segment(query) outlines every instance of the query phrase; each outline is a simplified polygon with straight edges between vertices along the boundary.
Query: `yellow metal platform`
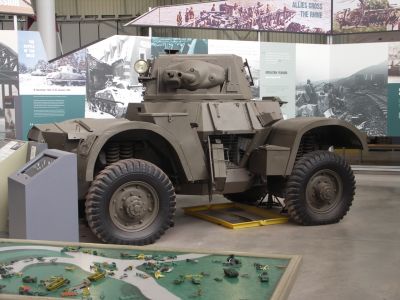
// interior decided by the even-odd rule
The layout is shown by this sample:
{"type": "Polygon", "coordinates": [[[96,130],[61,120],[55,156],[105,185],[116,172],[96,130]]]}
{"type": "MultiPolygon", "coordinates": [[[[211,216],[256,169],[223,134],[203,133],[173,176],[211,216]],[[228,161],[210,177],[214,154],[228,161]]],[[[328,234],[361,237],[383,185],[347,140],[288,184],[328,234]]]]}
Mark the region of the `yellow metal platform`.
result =
{"type": "Polygon", "coordinates": [[[290,219],[286,216],[276,212],[275,210],[268,210],[263,208],[236,203],[223,203],[221,204],[217,204],[188,207],[183,208],[185,213],[185,214],[200,218],[210,222],[218,224],[231,229],[239,229],[246,228],[269,225],[286,223],[290,219]]]}

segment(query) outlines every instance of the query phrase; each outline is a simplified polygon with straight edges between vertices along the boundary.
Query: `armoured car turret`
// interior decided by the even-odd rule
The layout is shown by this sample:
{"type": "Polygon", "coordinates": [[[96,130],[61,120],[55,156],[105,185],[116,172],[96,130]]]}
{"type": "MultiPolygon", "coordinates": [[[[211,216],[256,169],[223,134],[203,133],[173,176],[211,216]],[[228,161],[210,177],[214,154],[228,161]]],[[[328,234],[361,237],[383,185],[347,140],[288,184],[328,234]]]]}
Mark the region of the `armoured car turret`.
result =
{"type": "Polygon", "coordinates": [[[93,231],[103,242],[141,245],[155,242],[173,223],[175,208],[175,194],[211,195],[220,194],[233,201],[253,204],[268,194],[284,198],[289,214],[294,221],[303,225],[316,225],[334,223],[342,219],[351,206],[355,189],[354,176],[349,166],[344,160],[328,150],[332,147],[366,148],[365,136],[351,125],[341,120],[320,118],[299,118],[283,120],[280,108],[281,100],[272,97],[261,100],[251,100],[250,86],[252,81],[248,66],[240,57],[233,55],[163,55],[152,61],[139,60],[134,66],[145,89],[142,103],[130,103],[124,119],[107,120],[85,119],[70,120],[56,124],[35,125],[29,133],[29,139],[48,143],[49,147],[74,152],[78,155],[78,177],[80,198],[85,200],[87,222],[93,231]]]}

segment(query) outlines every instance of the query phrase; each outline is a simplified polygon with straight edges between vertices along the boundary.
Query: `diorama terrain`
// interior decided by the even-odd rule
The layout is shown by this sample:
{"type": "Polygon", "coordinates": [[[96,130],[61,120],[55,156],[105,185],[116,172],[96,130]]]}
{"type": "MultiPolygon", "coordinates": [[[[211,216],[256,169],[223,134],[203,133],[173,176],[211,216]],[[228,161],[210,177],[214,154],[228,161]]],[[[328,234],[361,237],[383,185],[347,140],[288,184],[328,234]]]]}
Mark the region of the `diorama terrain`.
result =
{"type": "Polygon", "coordinates": [[[35,243],[0,240],[0,298],[20,294],[32,298],[32,296],[65,297],[76,299],[219,299],[285,299],[299,262],[299,257],[293,256],[272,257],[260,256],[249,256],[242,254],[218,253],[220,254],[156,250],[147,247],[137,248],[126,246],[120,247],[94,244],[64,245],[57,243],[35,243]]]}

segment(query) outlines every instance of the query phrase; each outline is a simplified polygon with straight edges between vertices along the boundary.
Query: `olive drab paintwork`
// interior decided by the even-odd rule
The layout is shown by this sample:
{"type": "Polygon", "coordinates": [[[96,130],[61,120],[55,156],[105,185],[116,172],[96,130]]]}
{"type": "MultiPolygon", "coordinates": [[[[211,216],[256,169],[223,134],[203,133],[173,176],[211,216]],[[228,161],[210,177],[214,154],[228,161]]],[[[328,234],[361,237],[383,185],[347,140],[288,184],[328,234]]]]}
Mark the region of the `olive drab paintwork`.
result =
{"type": "MultiPolygon", "coordinates": [[[[213,192],[222,193],[230,193],[241,192],[251,187],[254,182],[260,182],[257,177],[289,175],[293,167],[301,140],[305,134],[318,128],[319,135],[327,145],[366,148],[365,136],[351,125],[343,121],[323,118],[300,118],[283,120],[280,108],[281,103],[278,98],[271,97],[265,100],[251,100],[251,91],[248,73],[240,57],[233,55],[161,55],[158,59],[152,60],[149,72],[139,77],[145,87],[144,100],[141,104],[130,104],[124,119],[99,120],[93,119],[71,120],[55,124],[35,125],[29,133],[29,139],[48,143],[49,147],[78,153],[80,195],[83,196],[98,170],[107,165],[106,156],[107,143],[114,142],[134,141],[145,137],[150,148],[158,149],[157,141],[162,141],[173,167],[166,173],[173,179],[177,193],[205,194],[209,192],[209,182],[213,184],[213,192]]],[[[156,163],[158,154],[152,153],[147,157],[141,152],[140,157],[156,163]]]]}
{"type": "Polygon", "coordinates": [[[139,80],[144,86],[143,103],[130,103],[123,119],[77,119],[54,124],[35,125],[28,134],[30,140],[48,143],[49,147],[76,153],[78,157],[78,179],[80,200],[86,198],[86,217],[93,232],[105,242],[141,245],[154,242],[171,226],[175,207],[175,194],[210,195],[217,193],[222,194],[232,201],[254,202],[266,193],[286,198],[290,215],[298,224],[310,225],[325,224],[339,221],[346,213],[351,204],[355,184],[350,167],[328,150],[331,146],[366,149],[366,136],[348,123],[340,120],[320,118],[300,118],[284,120],[280,108],[283,103],[279,98],[269,97],[262,100],[252,100],[251,88],[252,79],[248,65],[235,55],[161,55],[158,59],[136,62],[139,80]],[[302,178],[311,178],[310,183],[297,181],[302,178]],[[297,186],[307,185],[306,193],[297,186]],[[108,220],[98,221],[99,214],[108,220]],[[318,172],[312,173],[319,168],[328,168],[318,172]],[[290,187],[291,194],[286,193],[286,187],[290,187]],[[314,206],[308,210],[307,205],[314,206]]]}

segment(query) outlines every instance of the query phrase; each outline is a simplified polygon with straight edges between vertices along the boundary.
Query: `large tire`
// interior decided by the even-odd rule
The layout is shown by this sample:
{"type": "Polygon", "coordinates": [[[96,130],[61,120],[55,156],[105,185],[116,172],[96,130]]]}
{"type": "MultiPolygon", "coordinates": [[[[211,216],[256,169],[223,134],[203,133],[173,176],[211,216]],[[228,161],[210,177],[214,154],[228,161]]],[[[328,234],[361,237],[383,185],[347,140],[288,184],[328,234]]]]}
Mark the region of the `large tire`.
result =
{"type": "Polygon", "coordinates": [[[353,173],[346,161],[334,153],[326,151],[317,151],[306,154],[298,160],[287,182],[286,199],[287,206],[290,217],[297,223],[303,225],[319,225],[337,223],[346,215],[352,203],[355,192],[355,181],[353,173]]]}
{"type": "Polygon", "coordinates": [[[253,204],[263,199],[264,199],[267,194],[267,188],[262,186],[263,187],[254,187],[246,191],[238,193],[224,194],[224,197],[233,202],[241,203],[246,204],[253,204]]]}
{"type": "Polygon", "coordinates": [[[143,160],[133,159],[125,159],[117,162],[107,167],[97,175],[88,192],[86,199],[86,217],[90,228],[99,239],[107,243],[141,245],[153,243],[173,224],[173,218],[175,211],[175,194],[173,185],[165,173],[152,163],[143,160]]]}

